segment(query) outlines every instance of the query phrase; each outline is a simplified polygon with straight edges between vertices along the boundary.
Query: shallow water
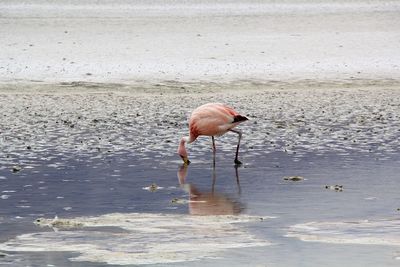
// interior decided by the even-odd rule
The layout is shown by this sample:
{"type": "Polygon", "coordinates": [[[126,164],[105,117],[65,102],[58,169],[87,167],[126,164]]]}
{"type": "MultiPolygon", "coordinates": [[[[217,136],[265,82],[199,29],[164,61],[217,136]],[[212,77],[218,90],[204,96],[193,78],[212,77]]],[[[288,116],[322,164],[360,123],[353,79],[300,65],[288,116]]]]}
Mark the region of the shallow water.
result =
{"type": "Polygon", "coordinates": [[[217,156],[214,168],[208,139],[203,139],[189,148],[192,163],[185,169],[175,154],[177,141],[173,137],[179,130],[179,135],[185,131],[185,107],[173,113],[172,119],[163,115],[175,108],[174,96],[104,94],[60,95],[2,94],[3,121],[0,178],[0,252],[0,266],[103,266],[108,264],[174,266],[349,266],[398,266],[400,253],[399,172],[398,138],[400,133],[396,121],[399,105],[396,91],[367,91],[328,90],[322,91],[276,91],[240,92],[240,103],[235,101],[239,93],[219,93],[211,96],[203,93],[193,97],[195,103],[223,97],[243,110],[251,102],[247,109],[254,119],[241,127],[244,131],[241,159],[244,165],[235,169],[233,162],[236,135],[228,135],[217,139],[217,156]],[[133,109],[132,103],[145,103],[152,101],[148,114],[135,115],[135,125],[126,124],[133,109]],[[303,122],[296,121],[292,116],[303,108],[303,122]],[[358,109],[352,109],[350,96],[357,96],[358,109]],[[288,176],[301,176],[305,180],[297,181],[283,180],[288,176]],[[374,121],[368,112],[380,114],[384,117],[374,121]],[[332,190],[329,185],[343,185],[343,191],[332,190]],[[276,104],[260,109],[267,99],[276,104]],[[14,112],[6,113],[7,105],[14,105],[14,112]],[[116,105],[104,110],[99,103],[116,105]],[[37,218],[44,218],[41,225],[33,224],[37,218]],[[160,137],[156,137],[158,128],[164,129],[160,137]],[[146,188],[156,184],[154,193],[146,188]],[[23,109],[28,102],[32,112],[23,109]],[[261,99],[253,98],[254,94],[265,96],[261,99]],[[328,135],[328,127],[334,129],[333,134],[328,135]],[[171,141],[155,143],[159,138],[171,141]],[[335,118],[331,125],[325,118],[335,118]],[[23,169],[13,171],[15,164],[23,169]],[[265,122],[267,118],[275,121],[271,124],[265,122]],[[336,104],[329,104],[331,99],[336,99],[336,104]],[[89,100],[87,106],[78,104],[89,100]],[[40,136],[43,124],[47,127],[40,136]],[[312,104],[302,106],[305,100],[312,104]],[[322,108],[327,112],[315,113],[322,108]],[[109,136],[110,140],[104,141],[104,136],[109,136]],[[11,98],[14,102],[4,101],[11,98]]]}

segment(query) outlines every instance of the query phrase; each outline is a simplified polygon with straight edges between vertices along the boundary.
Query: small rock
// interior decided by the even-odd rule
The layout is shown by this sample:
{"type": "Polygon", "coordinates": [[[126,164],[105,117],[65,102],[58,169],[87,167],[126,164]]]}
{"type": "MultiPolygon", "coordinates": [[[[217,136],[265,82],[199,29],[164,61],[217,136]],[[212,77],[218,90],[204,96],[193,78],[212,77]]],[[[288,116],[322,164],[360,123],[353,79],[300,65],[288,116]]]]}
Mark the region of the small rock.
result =
{"type": "Polygon", "coordinates": [[[15,173],[16,173],[22,170],[22,167],[17,165],[12,167],[12,172],[15,173]]]}
{"type": "Polygon", "coordinates": [[[152,185],[151,183],[149,190],[153,192],[157,190],[158,188],[158,186],[157,185],[153,183],[152,185]]]}
{"type": "Polygon", "coordinates": [[[187,202],[188,201],[184,199],[174,198],[171,200],[172,205],[173,204],[186,204],[187,202]]]}
{"type": "Polygon", "coordinates": [[[60,229],[64,229],[79,228],[84,226],[85,225],[81,222],[73,220],[65,219],[59,219],[56,215],[54,219],[39,218],[34,221],[34,225],[35,224],[41,227],[48,227],[60,229]]]}
{"type": "Polygon", "coordinates": [[[304,177],[300,176],[287,176],[283,178],[284,180],[291,181],[300,181],[304,180],[304,177]]]}
{"type": "Polygon", "coordinates": [[[328,189],[333,190],[337,192],[342,192],[343,190],[343,185],[326,185],[325,188],[328,189]]]}
{"type": "Polygon", "coordinates": [[[153,182],[150,186],[142,188],[145,190],[147,190],[151,192],[154,192],[160,189],[163,189],[163,187],[161,187],[154,183],[153,182]]]}

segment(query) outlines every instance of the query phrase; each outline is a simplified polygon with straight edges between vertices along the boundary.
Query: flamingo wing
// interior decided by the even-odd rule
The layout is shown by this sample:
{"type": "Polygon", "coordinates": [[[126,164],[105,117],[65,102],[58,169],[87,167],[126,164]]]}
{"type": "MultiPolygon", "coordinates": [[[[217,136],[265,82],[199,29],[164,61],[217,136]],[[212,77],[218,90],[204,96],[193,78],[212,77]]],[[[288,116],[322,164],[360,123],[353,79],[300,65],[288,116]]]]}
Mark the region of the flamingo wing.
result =
{"type": "Polygon", "coordinates": [[[217,136],[221,135],[225,133],[230,129],[236,126],[235,121],[235,116],[240,115],[228,106],[218,103],[210,103],[201,106],[194,110],[191,117],[189,124],[191,133],[196,136],[201,135],[213,136],[217,136]]]}

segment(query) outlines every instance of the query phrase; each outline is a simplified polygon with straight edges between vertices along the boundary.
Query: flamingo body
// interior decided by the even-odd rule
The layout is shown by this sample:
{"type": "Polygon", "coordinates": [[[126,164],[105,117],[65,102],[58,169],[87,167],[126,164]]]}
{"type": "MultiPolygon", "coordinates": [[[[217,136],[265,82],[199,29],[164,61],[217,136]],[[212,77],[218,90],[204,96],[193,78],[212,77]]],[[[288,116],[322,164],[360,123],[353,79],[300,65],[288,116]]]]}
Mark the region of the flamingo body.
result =
{"type": "Polygon", "coordinates": [[[197,108],[193,111],[189,120],[189,137],[182,137],[178,150],[178,154],[182,157],[183,161],[188,164],[189,162],[185,147],[185,143],[191,143],[195,141],[197,137],[202,135],[207,136],[211,136],[213,141],[213,148],[215,154],[215,149],[214,136],[220,136],[229,131],[239,134],[239,141],[236,154],[235,163],[240,163],[238,160],[238,154],[241,132],[233,130],[232,129],[244,121],[249,120],[227,105],[219,103],[208,103],[197,108]]]}
{"type": "Polygon", "coordinates": [[[239,114],[229,107],[225,105],[217,103],[211,103],[200,106],[193,111],[191,116],[189,122],[190,133],[196,138],[200,135],[211,136],[219,136],[224,134],[230,129],[235,127],[238,123],[233,123],[235,116],[239,114]]]}

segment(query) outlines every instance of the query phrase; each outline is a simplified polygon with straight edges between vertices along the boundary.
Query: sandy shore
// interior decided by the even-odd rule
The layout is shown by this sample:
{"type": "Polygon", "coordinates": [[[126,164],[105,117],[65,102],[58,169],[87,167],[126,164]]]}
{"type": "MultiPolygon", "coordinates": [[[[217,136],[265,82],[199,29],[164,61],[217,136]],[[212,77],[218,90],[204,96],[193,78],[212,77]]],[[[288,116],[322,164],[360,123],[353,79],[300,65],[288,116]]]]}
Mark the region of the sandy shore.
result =
{"type": "Polygon", "coordinates": [[[115,2],[86,0],[76,4],[66,1],[27,1],[18,4],[13,1],[1,1],[0,6],[0,82],[31,81],[59,82],[64,81],[118,82],[128,83],[169,80],[180,81],[229,81],[241,79],[252,80],[284,80],[311,79],[316,80],[377,79],[400,79],[400,55],[399,51],[400,33],[400,4],[395,1],[316,1],[307,2],[287,1],[280,3],[272,1],[242,1],[233,3],[229,1],[175,1],[167,5],[159,1],[119,1],[115,2]]]}

